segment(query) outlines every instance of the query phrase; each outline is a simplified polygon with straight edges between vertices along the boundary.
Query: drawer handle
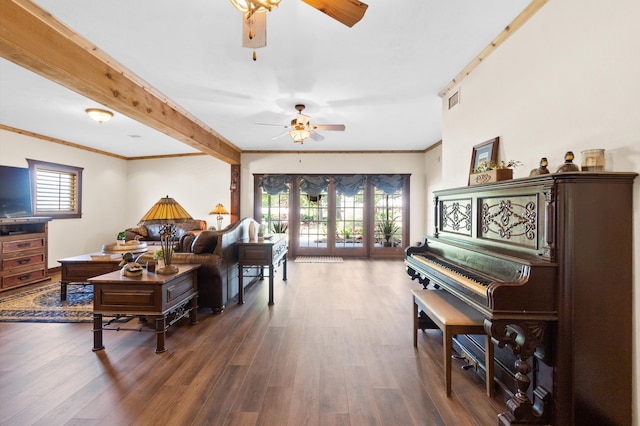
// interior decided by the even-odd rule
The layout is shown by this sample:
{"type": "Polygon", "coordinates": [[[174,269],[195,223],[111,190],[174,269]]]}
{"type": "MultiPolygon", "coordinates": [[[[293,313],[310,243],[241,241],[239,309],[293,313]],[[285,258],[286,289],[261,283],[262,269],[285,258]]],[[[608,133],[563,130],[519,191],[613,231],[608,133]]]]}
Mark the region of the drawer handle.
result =
{"type": "Polygon", "coordinates": [[[31,243],[30,242],[27,242],[23,243],[17,243],[17,246],[20,248],[30,247],[31,245],[31,243]]]}
{"type": "Polygon", "coordinates": [[[21,259],[17,261],[18,264],[23,265],[28,263],[32,260],[29,258],[25,259],[21,259]]]}
{"type": "Polygon", "coordinates": [[[24,281],[29,279],[31,274],[29,273],[30,274],[25,274],[18,277],[19,280],[24,281]]]}

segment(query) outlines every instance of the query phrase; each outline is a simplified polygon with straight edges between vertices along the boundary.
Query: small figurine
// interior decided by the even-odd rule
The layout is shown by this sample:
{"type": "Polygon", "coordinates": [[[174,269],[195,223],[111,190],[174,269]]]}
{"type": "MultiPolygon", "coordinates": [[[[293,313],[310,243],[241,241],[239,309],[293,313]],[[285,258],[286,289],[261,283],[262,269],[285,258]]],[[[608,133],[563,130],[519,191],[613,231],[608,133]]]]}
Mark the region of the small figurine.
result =
{"type": "Polygon", "coordinates": [[[539,168],[533,169],[531,171],[529,176],[536,176],[550,173],[547,167],[548,165],[548,161],[546,157],[542,157],[539,164],[539,168]]]}
{"type": "Polygon", "coordinates": [[[580,171],[579,167],[573,163],[574,155],[572,151],[567,151],[565,155],[565,160],[564,164],[560,166],[557,170],[557,173],[570,172],[575,172],[580,171]]]}
{"type": "Polygon", "coordinates": [[[135,261],[133,254],[128,252],[123,255],[123,258],[119,265],[122,266],[120,273],[123,276],[138,276],[142,275],[143,269],[141,265],[135,261]]]}

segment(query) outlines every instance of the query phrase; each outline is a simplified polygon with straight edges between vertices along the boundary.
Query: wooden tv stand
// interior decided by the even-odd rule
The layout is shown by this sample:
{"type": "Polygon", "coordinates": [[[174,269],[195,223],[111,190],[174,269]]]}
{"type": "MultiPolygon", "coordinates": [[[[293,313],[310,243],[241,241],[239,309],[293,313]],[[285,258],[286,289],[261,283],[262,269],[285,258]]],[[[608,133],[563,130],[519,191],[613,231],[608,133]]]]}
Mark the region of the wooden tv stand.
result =
{"type": "Polygon", "coordinates": [[[22,217],[18,218],[0,218],[0,292],[49,279],[48,270],[48,222],[53,218],[49,217],[22,217]]]}

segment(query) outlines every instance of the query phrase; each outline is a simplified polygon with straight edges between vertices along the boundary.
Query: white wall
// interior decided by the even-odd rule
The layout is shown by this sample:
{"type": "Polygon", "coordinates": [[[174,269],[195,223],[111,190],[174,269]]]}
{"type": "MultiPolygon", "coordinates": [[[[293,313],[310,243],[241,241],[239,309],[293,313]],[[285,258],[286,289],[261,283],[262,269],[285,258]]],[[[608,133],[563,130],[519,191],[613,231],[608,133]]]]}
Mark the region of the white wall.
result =
{"type": "MultiPolygon", "coordinates": [[[[620,0],[613,2],[593,0],[550,0],[529,22],[485,60],[450,93],[460,88],[461,102],[451,110],[447,111],[447,96],[443,101],[443,186],[450,187],[466,185],[472,146],[496,136],[500,136],[499,160],[520,160],[525,165],[515,170],[514,177],[527,176],[530,170],[537,167],[540,157],[548,157],[552,172],[563,162],[564,152],[571,150],[576,154],[578,165],[582,149],[606,148],[606,170],[640,172],[640,108],[637,104],[640,97],[640,26],[637,21],[640,16],[640,2],[636,0],[620,0]]],[[[639,198],[640,178],[636,178],[634,189],[634,350],[635,369],[631,372],[637,380],[634,389],[634,420],[638,424],[638,397],[637,374],[639,364],[638,351],[638,309],[640,301],[636,290],[639,284],[640,220],[639,198]]]]}
{"type": "Polygon", "coordinates": [[[338,154],[320,153],[307,154],[301,153],[279,153],[275,154],[243,154],[241,158],[241,179],[242,185],[241,216],[253,216],[253,174],[272,173],[311,173],[336,173],[379,173],[383,174],[404,173],[411,173],[410,190],[410,198],[411,202],[410,213],[411,218],[410,227],[410,245],[420,240],[426,231],[425,220],[425,183],[426,175],[424,157],[424,153],[359,153],[355,154],[343,153],[338,154]]]}
{"type": "Polygon", "coordinates": [[[49,267],[59,266],[57,259],[100,250],[103,243],[114,241],[118,230],[124,225],[126,215],[124,209],[114,207],[127,204],[124,198],[118,203],[118,194],[123,193],[127,182],[126,162],[122,160],[18,134],[0,129],[0,164],[18,167],[28,167],[27,158],[75,166],[83,168],[83,182],[82,201],[83,217],[78,219],[62,219],[49,222],[49,267]]]}
{"type": "MultiPolygon", "coordinates": [[[[59,219],[49,222],[49,267],[59,267],[58,259],[101,250],[102,244],[114,242],[118,232],[135,225],[156,201],[167,195],[177,200],[194,218],[207,220],[209,225],[216,225],[215,218],[207,214],[219,201],[229,207],[230,166],[210,156],[192,156],[162,159],[127,161],[6,131],[0,130],[0,165],[28,167],[26,158],[83,167],[82,219],[59,219]]],[[[223,224],[228,225],[228,217],[223,224]]]]}
{"type": "MultiPolygon", "coordinates": [[[[135,226],[141,217],[161,198],[167,196],[173,198],[195,219],[207,220],[209,226],[218,226],[215,217],[208,214],[218,203],[222,203],[229,211],[230,205],[230,165],[207,155],[145,160],[128,161],[128,184],[131,189],[127,205],[129,222],[128,227],[135,226]]],[[[229,223],[228,215],[223,222],[223,227],[229,223]]]]}
{"type": "Polygon", "coordinates": [[[425,153],[424,166],[426,172],[425,179],[425,186],[426,184],[424,206],[425,204],[425,212],[426,234],[431,235],[433,232],[435,224],[434,221],[434,213],[433,192],[443,188],[442,148],[441,143],[425,153]]]}

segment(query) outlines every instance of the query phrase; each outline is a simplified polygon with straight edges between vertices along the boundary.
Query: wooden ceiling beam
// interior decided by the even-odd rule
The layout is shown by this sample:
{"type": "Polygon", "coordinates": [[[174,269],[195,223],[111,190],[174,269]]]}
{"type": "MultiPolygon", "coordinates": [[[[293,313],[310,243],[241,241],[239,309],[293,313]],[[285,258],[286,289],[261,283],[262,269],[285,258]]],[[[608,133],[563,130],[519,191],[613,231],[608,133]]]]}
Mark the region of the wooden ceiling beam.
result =
{"type": "Polygon", "coordinates": [[[29,0],[0,0],[0,56],[46,78],[150,127],[155,129],[229,164],[240,164],[240,149],[170,100],[122,65],[29,0]]]}

